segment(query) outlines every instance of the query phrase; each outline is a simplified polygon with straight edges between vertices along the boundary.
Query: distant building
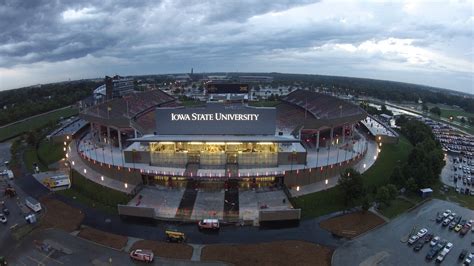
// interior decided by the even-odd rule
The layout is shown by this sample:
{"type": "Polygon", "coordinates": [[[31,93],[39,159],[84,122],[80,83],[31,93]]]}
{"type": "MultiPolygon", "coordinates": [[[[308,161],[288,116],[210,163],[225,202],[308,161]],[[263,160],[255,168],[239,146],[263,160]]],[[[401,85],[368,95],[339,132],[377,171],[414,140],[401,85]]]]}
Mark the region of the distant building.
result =
{"type": "Polygon", "coordinates": [[[191,78],[189,74],[184,74],[182,75],[178,75],[174,76],[176,82],[179,83],[185,84],[191,81],[191,78]]]}
{"type": "Polygon", "coordinates": [[[119,98],[123,96],[133,92],[134,91],[134,87],[133,78],[125,78],[117,75],[113,77],[109,77],[107,76],[105,77],[106,95],[108,99],[117,98],[119,98]]]}
{"type": "Polygon", "coordinates": [[[239,81],[243,83],[269,83],[273,82],[273,77],[267,76],[239,76],[239,81]]]}
{"type": "Polygon", "coordinates": [[[93,94],[94,100],[98,101],[104,99],[106,95],[106,88],[105,84],[102,85],[96,88],[93,92],[93,94]]]}

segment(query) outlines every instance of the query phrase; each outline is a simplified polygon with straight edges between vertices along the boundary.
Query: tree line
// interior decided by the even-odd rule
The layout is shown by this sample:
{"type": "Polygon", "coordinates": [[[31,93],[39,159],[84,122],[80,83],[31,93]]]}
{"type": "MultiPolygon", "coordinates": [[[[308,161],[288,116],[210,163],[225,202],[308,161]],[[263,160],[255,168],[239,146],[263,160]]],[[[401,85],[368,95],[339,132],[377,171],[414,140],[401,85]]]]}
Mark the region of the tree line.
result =
{"type": "Polygon", "coordinates": [[[342,173],[338,182],[343,194],[345,207],[350,207],[362,205],[363,209],[367,210],[373,200],[383,205],[390,205],[390,202],[398,195],[398,191],[404,189],[416,193],[422,188],[426,188],[436,183],[439,179],[441,171],[445,164],[444,155],[440,143],[436,140],[431,128],[420,121],[402,115],[396,122],[401,128],[401,133],[408,138],[410,142],[414,147],[410,154],[406,163],[396,166],[389,177],[389,183],[380,187],[372,188],[365,187],[361,174],[353,169],[348,169],[342,173]]]}
{"type": "Polygon", "coordinates": [[[50,84],[39,86],[3,91],[0,91],[0,126],[35,115],[70,105],[91,95],[93,91],[99,84],[99,83],[92,81],[75,81],[73,82],[69,82],[50,84]]]}

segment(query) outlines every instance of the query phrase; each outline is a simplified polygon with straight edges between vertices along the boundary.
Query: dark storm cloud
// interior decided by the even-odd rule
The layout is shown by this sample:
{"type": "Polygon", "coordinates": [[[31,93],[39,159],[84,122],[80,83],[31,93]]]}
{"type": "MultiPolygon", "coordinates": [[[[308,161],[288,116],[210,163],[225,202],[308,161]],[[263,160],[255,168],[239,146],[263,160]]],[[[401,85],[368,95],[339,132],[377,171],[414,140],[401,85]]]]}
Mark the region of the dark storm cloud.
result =
{"type": "Polygon", "coordinates": [[[170,0],[154,1],[104,0],[80,1],[32,0],[0,0],[0,83],[11,84],[20,76],[35,82],[48,80],[43,76],[54,77],[59,69],[70,79],[70,73],[82,73],[72,77],[99,76],[106,72],[130,74],[183,71],[193,66],[204,71],[271,71],[359,75],[364,71],[387,71],[439,71],[443,69],[464,75],[472,75],[472,40],[473,12],[466,12],[466,4],[461,2],[448,9],[444,5],[415,3],[411,1],[375,3],[363,1],[271,0],[170,0]],[[334,73],[339,68],[341,73],[334,73]]]}

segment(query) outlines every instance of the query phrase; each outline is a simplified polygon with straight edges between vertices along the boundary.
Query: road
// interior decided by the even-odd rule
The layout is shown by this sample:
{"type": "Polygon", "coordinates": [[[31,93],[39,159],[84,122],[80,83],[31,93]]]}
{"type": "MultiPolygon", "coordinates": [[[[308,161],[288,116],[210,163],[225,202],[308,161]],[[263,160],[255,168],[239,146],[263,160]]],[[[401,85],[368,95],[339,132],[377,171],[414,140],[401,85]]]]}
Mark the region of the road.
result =
{"type": "MultiPolygon", "coordinates": [[[[22,190],[17,187],[14,183],[6,177],[0,177],[0,200],[10,212],[10,214],[6,216],[8,220],[6,224],[0,224],[0,254],[9,249],[13,240],[11,233],[10,227],[16,225],[21,225],[26,223],[24,216],[22,212],[19,207],[18,201],[21,205],[25,195],[22,190]],[[15,188],[17,193],[17,198],[11,198],[4,196],[4,189],[9,185],[15,188]]],[[[3,166],[3,162],[10,160],[10,150],[11,142],[4,142],[0,144],[0,161],[3,166]]]]}
{"type": "MultiPolygon", "coordinates": [[[[36,232],[27,236],[18,247],[16,247],[13,253],[9,258],[9,264],[16,265],[117,265],[145,265],[142,263],[135,263],[131,261],[128,254],[124,252],[107,248],[71,235],[63,231],[51,229],[36,232]]],[[[226,265],[222,263],[206,263],[178,260],[159,258],[155,258],[154,263],[148,265],[221,265],[226,265]]]]}

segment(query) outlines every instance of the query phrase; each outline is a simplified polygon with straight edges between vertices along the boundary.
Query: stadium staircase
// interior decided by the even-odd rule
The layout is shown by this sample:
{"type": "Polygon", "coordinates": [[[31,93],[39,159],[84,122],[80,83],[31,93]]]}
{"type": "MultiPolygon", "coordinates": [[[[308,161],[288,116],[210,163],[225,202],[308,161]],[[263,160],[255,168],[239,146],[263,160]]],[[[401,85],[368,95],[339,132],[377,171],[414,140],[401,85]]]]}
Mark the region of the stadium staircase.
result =
{"type": "Polygon", "coordinates": [[[183,196],[181,199],[179,206],[176,213],[175,218],[186,220],[191,218],[192,213],[196,199],[197,195],[197,181],[192,180],[188,180],[183,196]]]}
{"type": "Polygon", "coordinates": [[[225,221],[232,222],[237,222],[239,219],[239,185],[237,180],[228,180],[225,185],[224,206],[224,215],[223,217],[225,221]]]}

